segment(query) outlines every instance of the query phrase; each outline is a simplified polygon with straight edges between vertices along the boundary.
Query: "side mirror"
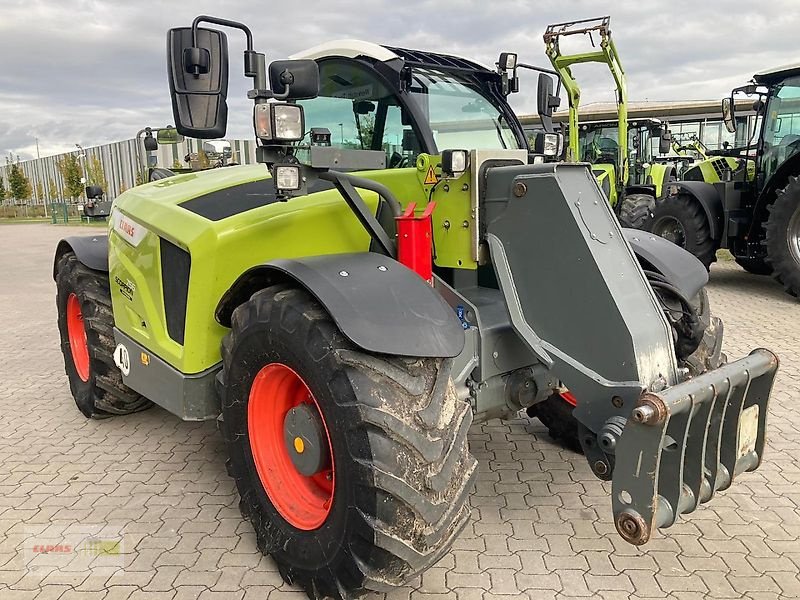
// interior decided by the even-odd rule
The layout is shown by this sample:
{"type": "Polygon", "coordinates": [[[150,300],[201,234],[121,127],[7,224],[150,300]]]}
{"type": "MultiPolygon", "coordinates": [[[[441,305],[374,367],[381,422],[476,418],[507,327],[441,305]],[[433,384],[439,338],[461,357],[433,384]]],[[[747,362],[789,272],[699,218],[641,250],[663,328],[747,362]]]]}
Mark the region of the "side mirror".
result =
{"type": "Polygon", "coordinates": [[[544,73],[540,73],[538,78],[537,93],[537,112],[546,131],[552,132],[552,115],[554,108],[560,104],[560,99],[553,95],[553,81],[551,77],[544,73]]]}
{"type": "Polygon", "coordinates": [[[298,100],[315,98],[319,94],[320,80],[318,64],[313,60],[305,59],[301,60],[281,60],[272,62],[269,67],[269,73],[270,87],[276,98],[284,100],[298,100]]]}
{"type": "Polygon", "coordinates": [[[100,186],[86,186],[85,189],[85,195],[87,199],[91,200],[98,199],[102,199],[104,192],[100,186]]]}
{"type": "Polygon", "coordinates": [[[736,132],[733,97],[727,97],[722,100],[722,114],[724,123],[726,128],[731,134],[736,132]]]}
{"type": "Polygon", "coordinates": [[[160,144],[172,145],[180,143],[184,141],[184,136],[178,133],[176,129],[172,127],[158,129],[156,136],[157,143],[160,144]]]}
{"type": "Polygon", "coordinates": [[[154,151],[158,149],[159,144],[156,138],[153,137],[152,132],[148,130],[146,131],[143,143],[145,151],[154,151]]]}
{"type": "Polygon", "coordinates": [[[228,54],[227,38],[224,33],[216,30],[196,28],[197,37],[195,46],[191,27],[169,29],[167,39],[168,77],[174,117],[177,132],[183,135],[201,139],[218,138],[224,136],[227,124],[228,54]]]}
{"type": "Polygon", "coordinates": [[[672,138],[671,133],[666,129],[662,131],[659,140],[659,154],[668,154],[671,148],[672,138]]]}

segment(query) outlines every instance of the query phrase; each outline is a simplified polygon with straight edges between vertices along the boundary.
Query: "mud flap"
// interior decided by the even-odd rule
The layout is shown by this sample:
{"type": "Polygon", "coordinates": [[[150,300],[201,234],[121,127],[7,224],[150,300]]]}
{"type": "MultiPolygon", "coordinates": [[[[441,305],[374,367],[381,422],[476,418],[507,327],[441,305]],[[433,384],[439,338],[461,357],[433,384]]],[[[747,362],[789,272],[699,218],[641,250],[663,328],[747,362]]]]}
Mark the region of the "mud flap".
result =
{"type": "Polygon", "coordinates": [[[701,504],[710,501],[716,491],[727,489],[738,474],[757,469],[763,457],[768,403],[779,359],[769,350],[757,349],[746,357],[657,393],[645,392],[630,417],[616,446],[616,457],[612,483],[612,507],[617,531],[627,541],[636,545],[646,544],[655,529],[673,525],[679,515],[692,512],[701,504]]]}

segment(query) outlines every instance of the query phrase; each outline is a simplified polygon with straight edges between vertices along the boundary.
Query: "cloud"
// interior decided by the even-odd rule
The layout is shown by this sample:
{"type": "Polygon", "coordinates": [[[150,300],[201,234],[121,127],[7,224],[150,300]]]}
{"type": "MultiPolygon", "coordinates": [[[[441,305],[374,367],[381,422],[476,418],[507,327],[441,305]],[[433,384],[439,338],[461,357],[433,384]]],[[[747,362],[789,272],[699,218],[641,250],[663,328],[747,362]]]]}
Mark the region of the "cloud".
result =
{"type": "MultiPolygon", "coordinates": [[[[514,0],[478,1],[304,0],[300,2],[202,1],[190,3],[107,0],[4,0],[0,35],[0,153],[34,157],[36,138],[43,156],[72,148],[76,142],[86,146],[132,137],[144,125],[162,125],[172,121],[165,72],[165,32],[170,27],[188,25],[196,14],[215,14],[247,23],[253,29],[256,46],[272,60],[327,40],[346,37],[462,55],[485,64],[493,64],[500,50],[516,51],[524,61],[546,66],[542,36],[546,24],[612,12],[612,31],[627,74],[631,100],[716,99],[763,68],[795,61],[795,41],[800,19],[795,2],[787,0],[753,4],[724,1],[625,1],[612,3],[514,0]]],[[[250,137],[249,108],[245,95],[248,81],[240,75],[241,35],[229,33],[232,58],[229,137],[250,137]]],[[[610,76],[600,65],[584,65],[574,69],[583,86],[583,102],[612,100],[610,76]]],[[[511,102],[521,113],[532,109],[536,79],[526,75],[521,92],[511,102]]]]}

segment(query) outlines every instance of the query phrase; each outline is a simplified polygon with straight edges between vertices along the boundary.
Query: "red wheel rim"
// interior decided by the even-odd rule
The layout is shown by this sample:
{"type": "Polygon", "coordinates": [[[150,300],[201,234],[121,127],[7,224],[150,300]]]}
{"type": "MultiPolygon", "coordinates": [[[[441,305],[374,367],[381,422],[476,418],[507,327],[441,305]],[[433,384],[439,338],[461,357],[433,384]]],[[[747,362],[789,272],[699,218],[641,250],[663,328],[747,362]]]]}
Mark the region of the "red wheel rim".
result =
{"type": "Polygon", "coordinates": [[[313,530],[322,525],[330,513],[335,486],[335,474],[332,445],[324,417],[315,398],[301,377],[291,367],[278,363],[272,363],[263,367],[255,377],[249,394],[248,413],[248,432],[252,454],[260,480],[272,504],[285,520],[300,530],[313,530]],[[315,408],[321,420],[327,440],[330,462],[330,467],[311,476],[302,475],[296,468],[285,445],[284,436],[284,421],[289,410],[303,403],[311,405],[315,408]]]}
{"type": "Polygon", "coordinates": [[[67,328],[69,341],[73,362],[77,373],[81,380],[85,382],[89,381],[89,374],[90,364],[87,337],[82,314],[78,297],[72,292],[67,299],[67,328]]]}
{"type": "Polygon", "coordinates": [[[571,392],[567,391],[564,391],[559,394],[563,400],[569,404],[574,407],[577,405],[577,400],[571,392]]]}

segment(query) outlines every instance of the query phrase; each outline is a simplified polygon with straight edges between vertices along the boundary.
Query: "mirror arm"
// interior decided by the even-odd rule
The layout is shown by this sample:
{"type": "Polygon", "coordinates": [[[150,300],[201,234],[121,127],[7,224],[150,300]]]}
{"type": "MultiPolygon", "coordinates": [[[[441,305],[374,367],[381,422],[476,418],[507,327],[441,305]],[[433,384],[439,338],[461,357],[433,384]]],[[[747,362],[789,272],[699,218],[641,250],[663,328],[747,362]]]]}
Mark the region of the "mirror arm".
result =
{"type": "Polygon", "coordinates": [[[197,30],[200,23],[204,22],[241,30],[245,33],[247,40],[247,52],[253,52],[253,43],[252,32],[247,26],[242,23],[226,19],[205,15],[199,15],[194,20],[192,24],[192,36],[193,46],[197,48],[197,30]]]}
{"type": "Polygon", "coordinates": [[[560,96],[561,86],[561,77],[557,71],[525,63],[518,63],[517,67],[548,74],[555,76],[557,83],[556,89],[555,96],[560,96]]]}

